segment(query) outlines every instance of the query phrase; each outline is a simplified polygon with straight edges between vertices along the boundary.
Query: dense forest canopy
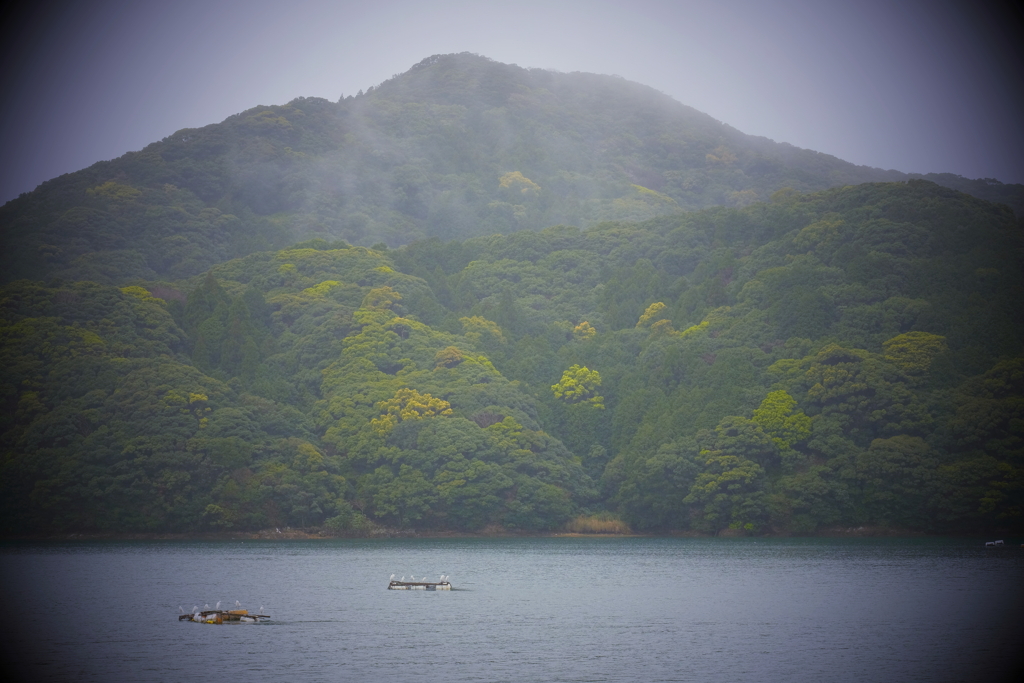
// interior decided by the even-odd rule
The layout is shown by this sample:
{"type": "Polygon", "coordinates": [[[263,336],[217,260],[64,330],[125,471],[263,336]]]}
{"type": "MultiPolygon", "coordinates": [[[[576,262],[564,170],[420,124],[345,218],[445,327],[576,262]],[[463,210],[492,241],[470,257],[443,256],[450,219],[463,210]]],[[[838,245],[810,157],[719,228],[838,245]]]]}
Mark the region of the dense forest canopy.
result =
{"type": "Polygon", "coordinates": [[[434,56],[378,86],[336,102],[304,97],[282,106],[260,106],[205,128],[182,130],[137,152],[52,180],[0,208],[0,533],[184,532],[318,526],[342,534],[391,529],[546,532],[586,518],[655,532],[808,533],[861,524],[937,533],[1024,526],[1024,363],[1022,187],[943,174],[916,178],[745,135],[647,87],[612,77],[523,69],[464,54],[434,56]]]}
{"type": "MultiPolygon", "coordinates": [[[[908,180],[908,174],[857,166],[831,156],[744,134],[650,88],[615,77],[520,68],[468,54],[433,56],[374,88],[333,101],[303,97],[284,105],[258,106],[213,125],[179,131],[138,151],[49,181],[0,208],[0,282],[52,277],[121,286],[138,280],[178,280],[199,275],[219,262],[313,238],[366,246],[381,243],[394,247],[434,236],[444,241],[565,224],[586,228],[604,221],[636,221],[714,206],[743,207],[768,198],[784,187],[805,192],[864,182],[908,180]]],[[[1024,212],[1024,188],[989,179],[971,180],[948,174],[931,174],[927,179],[1024,212]]]]}
{"type": "MultiPolygon", "coordinates": [[[[0,289],[0,402],[0,514],[6,534],[72,531],[192,531],[317,525],[358,534],[379,525],[410,529],[543,531],[561,528],[577,515],[617,515],[638,530],[755,533],[812,533],[839,526],[873,525],[938,533],[1019,527],[1024,519],[1024,266],[1021,224],[1010,209],[923,180],[838,187],[807,193],[785,188],[756,203],[655,216],[643,221],[599,221],[584,229],[564,225],[452,240],[429,237],[396,249],[321,238],[223,260],[194,275],[115,282],[63,277],[10,281],[0,289]]],[[[227,211],[209,217],[223,244],[272,218],[225,218],[227,211]]],[[[131,203],[148,191],[104,180],[105,201],[131,203]]],[[[413,100],[424,64],[407,84],[388,82],[373,92],[413,100]]],[[[514,192],[532,192],[527,179],[543,187],[541,172],[524,169],[507,181],[514,192]]],[[[438,106],[463,106],[454,80],[450,97],[437,89],[438,106]]]]}

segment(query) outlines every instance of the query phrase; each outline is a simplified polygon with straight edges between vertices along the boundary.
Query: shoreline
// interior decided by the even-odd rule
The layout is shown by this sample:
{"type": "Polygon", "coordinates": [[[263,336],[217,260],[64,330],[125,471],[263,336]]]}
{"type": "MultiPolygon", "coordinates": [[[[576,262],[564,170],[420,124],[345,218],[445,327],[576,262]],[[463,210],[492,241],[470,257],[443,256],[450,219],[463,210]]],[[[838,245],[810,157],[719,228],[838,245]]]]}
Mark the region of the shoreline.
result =
{"type": "Polygon", "coordinates": [[[761,539],[800,538],[981,538],[1016,535],[1014,531],[1008,529],[942,534],[931,534],[913,530],[871,526],[854,527],[834,527],[810,534],[772,534],[751,535],[727,529],[715,534],[687,531],[655,533],[588,533],[561,531],[541,532],[521,532],[490,530],[480,532],[379,529],[372,533],[343,533],[327,532],[319,528],[303,528],[268,529],[246,532],[239,531],[229,532],[170,533],[150,532],[130,533],[108,532],[12,535],[0,537],[0,543],[20,542],[115,541],[188,541],[192,542],[330,540],[417,539],[502,538],[757,538],[761,539]]]}

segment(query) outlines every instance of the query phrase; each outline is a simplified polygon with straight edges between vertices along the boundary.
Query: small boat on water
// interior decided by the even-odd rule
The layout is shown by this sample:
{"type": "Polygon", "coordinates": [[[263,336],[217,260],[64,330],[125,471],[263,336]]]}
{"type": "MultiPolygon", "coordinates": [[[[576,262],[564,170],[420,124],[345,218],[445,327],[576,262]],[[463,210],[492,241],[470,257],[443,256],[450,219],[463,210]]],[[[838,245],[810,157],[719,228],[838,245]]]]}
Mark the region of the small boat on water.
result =
{"type": "Polygon", "coordinates": [[[387,590],[415,590],[438,591],[436,590],[448,591],[453,590],[448,580],[449,576],[441,575],[438,582],[426,581],[425,577],[417,581],[413,576],[414,580],[406,581],[404,575],[400,580],[396,580],[392,574],[387,590]]]}
{"type": "Polygon", "coordinates": [[[191,621],[199,623],[217,624],[221,624],[229,622],[252,623],[256,623],[269,620],[271,616],[260,614],[249,614],[247,610],[241,609],[234,610],[212,610],[198,611],[191,614],[183,614],[179,615],[179,621],[191,621]]]}

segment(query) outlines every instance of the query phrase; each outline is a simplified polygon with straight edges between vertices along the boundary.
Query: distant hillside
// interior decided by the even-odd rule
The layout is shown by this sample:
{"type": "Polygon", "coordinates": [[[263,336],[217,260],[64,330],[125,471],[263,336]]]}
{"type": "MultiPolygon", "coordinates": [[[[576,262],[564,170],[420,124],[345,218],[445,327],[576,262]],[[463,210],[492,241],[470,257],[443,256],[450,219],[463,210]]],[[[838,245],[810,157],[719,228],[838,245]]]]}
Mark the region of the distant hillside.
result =
{"type": "MultiPolygon", "coordinates": [[[[615,77],[520,68],[468,54],[433,56],[377,87],[335,103],[315,98],[300,98],[285,105],[259,106],[200,129],[184,129],[144,149],[49,181],[0,208],[0,279],[85,279],[113,284],[157,278],[174,279],[195,275],[222,261],[312,237],[395,246],[431,236],[452,239],[564,224],[586,227],[607,220],[639,220],[717,205],[740,207],[767,199],[786,186],[802,192],[864,182],[906,180],[912,176],[850,164],[834,157],[744,134],[650,88],[615,77]]],[[[939,173],[927,179],[1023,211],[1024,187],[939,173]]]]}

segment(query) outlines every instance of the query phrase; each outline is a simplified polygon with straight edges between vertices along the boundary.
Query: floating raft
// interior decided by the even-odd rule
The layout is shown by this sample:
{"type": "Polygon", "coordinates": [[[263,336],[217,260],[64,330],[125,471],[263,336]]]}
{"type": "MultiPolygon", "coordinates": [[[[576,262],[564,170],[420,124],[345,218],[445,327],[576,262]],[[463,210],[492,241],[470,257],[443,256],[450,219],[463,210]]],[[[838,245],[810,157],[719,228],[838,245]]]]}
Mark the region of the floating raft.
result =
{"type": "Polygon", "coordinates": [[[199,623],[220,624],[228,622],[253,623],[269,620],[270,615],[254,614],[249,614],[248,611],[244,610],[208,610],[191,614],[183,614],[179,616],[179,621],[193,621],[199,623]]]}
{"type": "Polygon", "coordinates": [[[452,590],[451,585],[448,581],[430,582],[406,582],[395,580],[391,580],[387,590],[417,590],[438,591],[436,590],[448,591],[452,590]]]}

